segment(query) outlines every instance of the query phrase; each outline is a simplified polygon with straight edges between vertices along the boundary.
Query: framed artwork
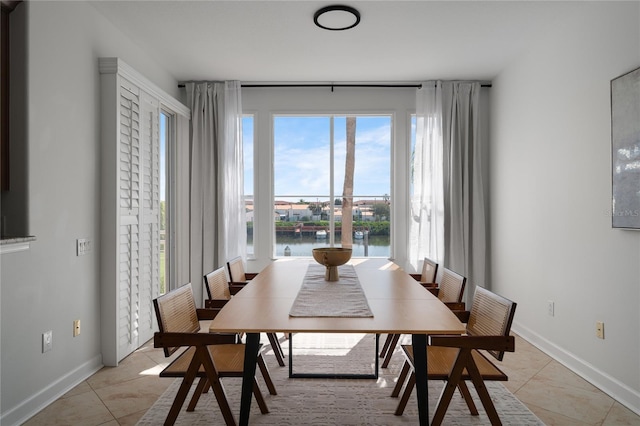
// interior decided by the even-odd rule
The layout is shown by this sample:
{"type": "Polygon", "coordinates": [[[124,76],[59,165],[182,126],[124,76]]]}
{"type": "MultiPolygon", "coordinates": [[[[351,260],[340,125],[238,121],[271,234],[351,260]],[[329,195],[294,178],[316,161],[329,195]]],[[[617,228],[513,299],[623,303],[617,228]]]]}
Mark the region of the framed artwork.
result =
{"type": "Polygon", "coordinates": [[[640,229],[640,68],[639,68],[611,80],[611,118],[612,168],[612,208],[611,212],[613,228],[640,229]]]}

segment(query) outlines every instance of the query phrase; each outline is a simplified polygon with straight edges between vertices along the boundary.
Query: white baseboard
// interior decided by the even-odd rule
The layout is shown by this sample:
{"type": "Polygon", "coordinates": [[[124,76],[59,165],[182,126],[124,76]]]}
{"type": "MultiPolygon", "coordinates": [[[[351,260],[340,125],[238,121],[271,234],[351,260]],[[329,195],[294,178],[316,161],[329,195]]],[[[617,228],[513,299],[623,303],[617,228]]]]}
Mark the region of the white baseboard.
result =
{"type": "Polygon", "coordinates": [[[98,355],[60,378],[36,394],[25,400],[17,406],[2,414],[0,421],[0,425],[7,426],[20,425],[36,414],[70,390],[85,380],[103,367],[101,355],[98,355]]]}
{"type": "Polygon", "coordinates": [[[514,321],[512,328],[514,332],[563,365],[583,378],[635,413],[640,415],[640,392],[633,389],[587,362],[546,339],[525,326],[514,321]]]}

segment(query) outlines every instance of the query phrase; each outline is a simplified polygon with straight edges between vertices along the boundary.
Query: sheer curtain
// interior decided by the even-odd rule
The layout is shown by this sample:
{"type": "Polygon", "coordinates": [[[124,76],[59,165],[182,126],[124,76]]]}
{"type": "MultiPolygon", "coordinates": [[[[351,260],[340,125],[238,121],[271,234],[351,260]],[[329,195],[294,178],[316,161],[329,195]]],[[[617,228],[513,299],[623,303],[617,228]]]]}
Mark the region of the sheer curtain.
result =
{"type": "Polygon", "coordinates": [[[423,87],[417,91],[416,110],[416,140],[413,165],[412,223],[409,252],[411,264],[417,269],[421,260],[426,256],[467,277],[468,281],[465,299],[471,303],[475,285],[487,286],[487,275],[486,204],[484,199],[483,164],[486,154],[486,144],[479,135],[479,106],[480,84],[476,82],[423,82],[423,87]]]}
{"type": "Polygon", "coordinates": [[[237,256],[244,256],[246,252],[246,223],[243,188],[243,161],[241,123],[242,119],[241,92],[240,82],[235,81],[221,82],[186,83],[187,100],[192,112],[190,139],[190,193],[191,281],[195,294],[202,294],[202,277],[213,269],[225,264],[227,259],[237,256]]]}
{"type": "Polygon", "coordinates": [[[425,82],[416,94],[416,137],[414,149],[412,153],[412,164],[411,177],[412,181],[410,233],[409,238],[409,262],[416,270],[420,270],[420,264],[426,256],[441,265],[444,259],[444,226],[443,177],[442,92],[440,85],[436,85],[432,82],[425,82]]]}

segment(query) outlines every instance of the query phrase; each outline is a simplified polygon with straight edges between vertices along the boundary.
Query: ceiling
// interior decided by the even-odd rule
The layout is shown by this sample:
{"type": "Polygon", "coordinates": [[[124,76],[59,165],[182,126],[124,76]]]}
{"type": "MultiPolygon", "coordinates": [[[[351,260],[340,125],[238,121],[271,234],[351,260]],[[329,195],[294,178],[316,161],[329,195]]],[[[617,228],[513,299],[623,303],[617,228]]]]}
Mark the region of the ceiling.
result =
{"type": "Polygon", "coordinates": [[[342,3],[357,8],[362,16],[358,27],[345,31],[326,31],[313,24],[313,13],[320,8],[338,2],[327,1],[91,1],[91,5],[136,43],[179,81],[198,80],[240,80],[244,82],[403,82],[433,79],[472,79],[491,81],[501,70],[564,19],[586,5],[582,2],[534,1],[348,1],[342,3]]]}

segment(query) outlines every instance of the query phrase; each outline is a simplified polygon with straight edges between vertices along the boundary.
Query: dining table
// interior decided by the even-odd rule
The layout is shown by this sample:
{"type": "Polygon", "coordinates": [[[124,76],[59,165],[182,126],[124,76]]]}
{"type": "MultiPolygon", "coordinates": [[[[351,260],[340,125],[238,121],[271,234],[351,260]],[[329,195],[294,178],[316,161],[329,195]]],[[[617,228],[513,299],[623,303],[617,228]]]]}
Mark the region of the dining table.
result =
{"type": "Polygon", "coordinates": [[[223,332],[246,333],[244,369],[241,393],[239,425],[248,425],[257,357],[260,346],[260,333],[335,333],[410,334],[415,360],[416,388],[417,402],[420,425],[429,425],[427,378],[427,335],[464,334],[465,326],[442,302],[395,263],[385,258],[352,258],[346,265],[352,265],[371,312],[370,316],[291,316],[292,308],[300,291],[310,266],[317,263],[311,258],[291,258],[276,259],[264,269],[227,303],[210,323],[209,331],[217,333],[223,332]]]}

